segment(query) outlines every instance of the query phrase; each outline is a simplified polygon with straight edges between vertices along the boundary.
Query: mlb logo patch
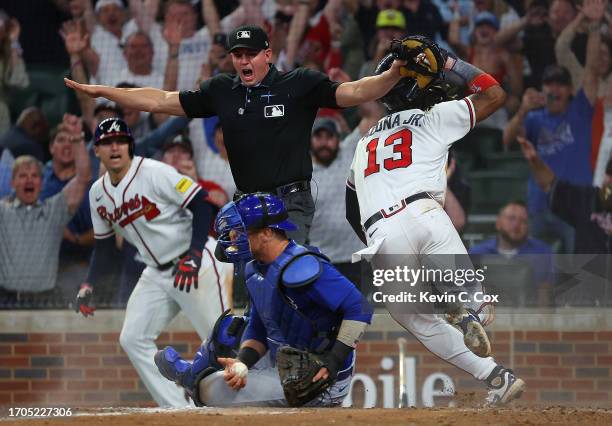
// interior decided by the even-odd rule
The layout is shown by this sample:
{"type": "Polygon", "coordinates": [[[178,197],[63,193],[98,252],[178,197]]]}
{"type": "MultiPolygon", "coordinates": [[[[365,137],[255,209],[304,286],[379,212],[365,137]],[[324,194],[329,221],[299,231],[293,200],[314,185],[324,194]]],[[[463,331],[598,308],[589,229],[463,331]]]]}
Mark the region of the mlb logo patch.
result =
{"type": "Polygon", "coordinates": [[[237,32],[237,39],[251,38],[250,37],[251,35],[249,30],[243,30],[237,32]]]}
{"type": "Polygon", "coordinates": [[[265,118],[271,118],[280,117],[284,116],[284,105],[268,105],[270,106],[265,106],[264,110],[264,114],[265,118]]]}

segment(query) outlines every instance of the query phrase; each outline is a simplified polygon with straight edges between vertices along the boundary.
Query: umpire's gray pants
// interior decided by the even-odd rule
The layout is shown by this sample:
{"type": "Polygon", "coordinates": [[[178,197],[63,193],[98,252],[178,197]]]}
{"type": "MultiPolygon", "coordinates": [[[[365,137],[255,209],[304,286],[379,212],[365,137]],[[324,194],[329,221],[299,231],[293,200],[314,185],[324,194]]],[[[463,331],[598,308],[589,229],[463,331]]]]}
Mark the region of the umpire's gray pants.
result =
{"type": "Polygon", "coordinates": [[[315,206],[311,191],[302,191],[300,192],[291,193],[281,197],[288,212],[289,220],[298,227],[298,230],[287,233],[289,238],[294,240],[297,244],[303,244],[308,243],[308,237],[315,211],[315,206]]]}
{"type": "MultiPolygon", "coordinates": [[[[295,231],[288,232],[287,236],[299,244],[303,244],[308,243],[308,237],[315,211],[315,204],[310,190],[286,194],[280,197],[283,201],[289,216],[289,220],[299,228],[295,231]]],[[[234,200],[244,193],[237,191],[234,195],[234,200]]]]}

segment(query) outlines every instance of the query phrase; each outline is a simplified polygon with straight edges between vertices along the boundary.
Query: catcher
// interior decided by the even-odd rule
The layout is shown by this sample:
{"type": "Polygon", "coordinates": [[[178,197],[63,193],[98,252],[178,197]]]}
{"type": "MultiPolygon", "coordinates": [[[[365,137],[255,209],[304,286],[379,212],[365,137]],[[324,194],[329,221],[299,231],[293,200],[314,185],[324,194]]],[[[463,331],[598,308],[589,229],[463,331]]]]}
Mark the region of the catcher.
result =
{"type": "Polygon", "coordinates": [[[247,195],[226,205],[218,214],[215,225],[219,238],[218,242],[230,262],[248,261],[245,274],[250,306],[249,319],[239,340],[236,330],[225,331],[223,327],[207,341],[196,355],[193,364],[182,360],[173,348],[168,347],[156,354],[155,361],[162,375],[187,389],[197,406],[335,406],[341,403],[349,391],[355,363],[355,346],[372,318],[372,308],[353,284],[336,270],[325,256],[316,249],[299,245],[287,238],[286,233],[295,229],[281,200],[267,192],[247,195]],[[232,357],[231,345],[241,341],[237,354],[232,357]],[[225,371],[216,371],[215,360],[225,371]]]}

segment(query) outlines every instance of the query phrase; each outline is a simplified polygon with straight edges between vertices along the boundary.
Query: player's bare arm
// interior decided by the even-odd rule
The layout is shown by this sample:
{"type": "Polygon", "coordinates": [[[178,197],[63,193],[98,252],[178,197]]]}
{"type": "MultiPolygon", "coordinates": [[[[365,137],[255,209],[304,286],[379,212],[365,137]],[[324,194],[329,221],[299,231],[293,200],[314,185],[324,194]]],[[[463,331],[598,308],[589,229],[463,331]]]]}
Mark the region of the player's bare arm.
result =
{"type": "Polygon", "coordinates": [[[546,102],[546,98],[544,94],[533,88],[528,88],[523,95],[519,109],[504,129],[503,136],[503,144],[507,147],[516,141],[518,136],[525,136],[525,131],[523,122],[528,112],[533,109],[545,106],[546,102]]]}
{"type": "Polygon", "coordinates": [[[402,77],[400,74],[400,67],[405,65],[406,61],[395,60],[390,69],[381,74],[374,76],[368,76],[356,81],[343,83],[336,89],[336,101],[339,107],[346,107],[355,106],[368,101],[376,100],[383,96],[397,84],[402,77]]]}
{"type": "Polygon", "coordinates": [[[544,192],[548,193],[550,190],[556,177],[554,173],[538,154],[532,143],[525,138],[519,136],[518,141],[522,152],[528,164],[536,183],[544,192]]]}
{"type": "Polygon", "coordinates": [[[89,156],[84,141],[84,136],[82,132],[82,121],[76,116],[65,114],[63,123],[70,131],[71,137],[71,141],[74,145],[75,153],[75,160],[76,174],[62,190],[67,203],[69,212],[73,214],[77,211],[83,200],[87,186],[91,179],[91,173],[89,156]]]}
{"type": "Polygon", "coordinates": [[[66,86],[94,98],[103,97],[113,101],[127,108],[154,113],[161,113],[179,116],[186,116],[179,100],[179,91],[170,92],[158,89],[148,87],[144,88],[117,88],[109,86],[84,84],[66,78],[64,79],[66,86]]]}
{"type": "Polygon", "coordinates": [[[445,63],[446,79],[461,86],[467,86],[474,94],[469,96],[475,110],[476,121],[482,121],[488,117],[504,105],[506,100],[506,94],[499,84],[494,78],[477,67],[454,56],[449,54],[445,63]]]}

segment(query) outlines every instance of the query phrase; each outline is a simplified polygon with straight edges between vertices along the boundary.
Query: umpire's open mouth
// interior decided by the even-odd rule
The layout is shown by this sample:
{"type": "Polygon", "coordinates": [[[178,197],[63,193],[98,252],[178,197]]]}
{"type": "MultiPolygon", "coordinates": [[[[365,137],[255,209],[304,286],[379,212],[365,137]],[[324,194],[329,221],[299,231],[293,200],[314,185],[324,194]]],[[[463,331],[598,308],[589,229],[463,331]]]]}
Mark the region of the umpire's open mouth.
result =
{"type": "Polygon", "coordinates": [[[253,70],[250,68],[242,68],[240,71],[241,77],[243,81],[247,82],[252,80],[253,78],[253,70]]]}

